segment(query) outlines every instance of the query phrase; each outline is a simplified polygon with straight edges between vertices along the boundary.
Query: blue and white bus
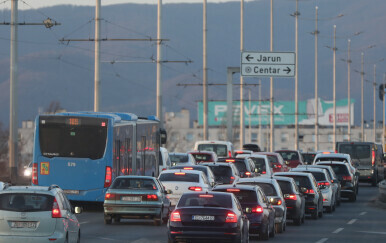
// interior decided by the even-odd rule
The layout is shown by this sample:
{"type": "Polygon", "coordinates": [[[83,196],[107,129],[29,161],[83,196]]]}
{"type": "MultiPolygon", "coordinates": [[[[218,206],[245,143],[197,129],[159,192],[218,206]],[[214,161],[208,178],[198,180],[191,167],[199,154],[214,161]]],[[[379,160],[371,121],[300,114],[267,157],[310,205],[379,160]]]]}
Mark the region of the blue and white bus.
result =
{"type": "Polygon", "coordinates": [[[159,120],[155,117],[140,118],[133,114],[129,113],[77,112],[70,112],[51,115],[39,115],[36,119],[33,157],[32,184],[44,186],[55,184],[62,188],[70,200],[76,201],[103,202],[105,192],[116,176],[129,174],[138,175],[159,176],[159,152],[161,140],[166,140],[166,133],[161,129],[159,120]]]}

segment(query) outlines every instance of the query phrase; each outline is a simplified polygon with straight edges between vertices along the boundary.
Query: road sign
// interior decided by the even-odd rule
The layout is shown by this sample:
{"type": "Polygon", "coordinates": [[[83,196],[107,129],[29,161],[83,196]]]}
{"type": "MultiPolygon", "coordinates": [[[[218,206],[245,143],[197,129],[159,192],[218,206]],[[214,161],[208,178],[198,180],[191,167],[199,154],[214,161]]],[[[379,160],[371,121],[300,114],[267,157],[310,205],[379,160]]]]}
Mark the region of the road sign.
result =
{"type": "Polygon", "coordinates": [[[289,52],[241,52],[241,76],[250,76],[273,77],[291,77],[295,76],[295,53],[289,52]]]}

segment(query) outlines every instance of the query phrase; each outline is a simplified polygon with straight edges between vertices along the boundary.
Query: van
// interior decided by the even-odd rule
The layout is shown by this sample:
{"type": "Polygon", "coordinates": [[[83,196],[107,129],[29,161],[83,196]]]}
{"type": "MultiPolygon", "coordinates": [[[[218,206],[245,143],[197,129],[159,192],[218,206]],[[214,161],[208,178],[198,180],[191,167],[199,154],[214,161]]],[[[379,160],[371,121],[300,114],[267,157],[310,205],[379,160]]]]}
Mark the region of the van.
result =
{"type": "Polygon", "coordinates": [[[382,145],[371,142],[336,142],[336,151],[339,153],[344,153],[350,155],[353,163],[359,173],[359,180],[364,181],[369,181],[374,187],[380,181],[384,179],[384,171],[383,152],[382,145]]]}
{"type": "Polygon", "coordinates": [[[197,141],[194,146],[194,150],[199,151],[212,151],[216,153],[218,158],[232,158],[234,155],[234,147],[232,143],[228,141],[197,141]]]}

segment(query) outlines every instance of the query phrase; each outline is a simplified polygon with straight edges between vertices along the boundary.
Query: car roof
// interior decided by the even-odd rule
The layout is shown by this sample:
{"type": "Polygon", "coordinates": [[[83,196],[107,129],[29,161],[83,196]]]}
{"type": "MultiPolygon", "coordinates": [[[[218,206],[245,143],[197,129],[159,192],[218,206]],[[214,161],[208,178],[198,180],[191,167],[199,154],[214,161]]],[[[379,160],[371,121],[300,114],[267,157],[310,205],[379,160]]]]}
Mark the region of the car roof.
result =
{"type": "Polygon", "coordinates": [[[293,168],[290,170],[295,172],[299,171],[305,171],[320,172],[324,173],[326,172],[324,168],[307,167],[306,167],[307,166],[298,168],[293,168]]]}
{"type": "Polygon", "coordinates": [[[202,141],[197,141],[196,144],[218,144],[231,145],[232,143],[228,141],[211,140],[210,140],[206,140],[202,141]]]}
{"type": "Polygon", "coordinates": [[[237,155],[239,159],[240,158],[244,158],[248,157],[255,158],[262,158],[267,159],[267,155],[253,153],[251,154],[241,154],[237,155]]]}
{"type": "Polygon", "coordinates": [[[188,155],[188,153],[180,152],[169,152],[169,155],[188,155]]]}
{"type": "Polygon", "coordinates": [[[326,157],[341,158],[343,157],[346,158],[350,156],[347,154],[340,153],[336,153],[324,154],[318,153],[315,157],[315,158],[326,157]]]}
{"type": "Polygon", "coordinates": [[[200,150],[195,151],[197,150],[193,151],[189,151],[186,153],[191,154],[208,154],[212,155],[216,153],[212,151],[200,150]]]}
{"type": "Polygon", "coordinates": [[[251,177],[249,178],[241,178],[236,182],[260,182],[264,183],[275,184],[276,180],[274,178],[266,177],[251,177]]]}
{"type": "Polygon", "coordinates": [[[175,169],[168,169],[170,170],[165,170],[160,173],[160,174],[173,173],[183,172],[193,174],[200,174],[204,172],[196,170],[191,170],[175,169]]]}
{"type": "Polygon", "coordinates": [[[223,162],[203,162],[205,163],[200,163],[200,165],[204,165],[219,166],[226,166],[231,167],[231,163],[223,162]]]}
{"type": "Polygon", "coordinates": [[[335,161],[319,161],[315,163],[317,164],[315,165],[328,164],[339,164],[347,166],[349,165],[345,162],[335,161]]]}
{"type": "Polygon", "coordinates": [[[310,173],[304,172],[277,172],[273,174],[275,175],[273,176],[283,176],[287,175],[300,176],[305,176],[310,177],[311,175],[310,173]]]}
{"type": "Polygon", "coordinates": [[[171,169],[168,170],[180,170],[182,168],[198,168],[211,169],[206,166],[200,165],[176,165],[169,168],[171,169]],[[175,168],[177,167],[182,167],[180,168],[175,168]]]}
{"type": "Polygon", "coordinates": [[[281,156],[279,153],[275,152],[255,152],[253,153],[265,155],[270,155],[281,156]]]}
{"type": "Polygon", "coordinates": [[[1,190],[0,193],[7,192],[30,193],[36,193],[36,192],[48,194],[54,194],[52,191],[52,189],[60,189],[59,187],[55,185],[56,186],[12,186],[5,188],[3,189],[5,190],[1,190]]]}
{"type": "Polygon", "coordinates": [[[283,149],[281,150],[275,150],[275,152],[300,152],[297,150],[291,150],[287,149],[283,149]]]}
{"type": "Polygon", "coordinates": [[[182,195],[184,196],[185,195],[190,195],[205,194],[210,194],[217,195],[215,194],[220,195],[224,195],[232,197],[232,193],[223,192],[213,191],[208,191],[204,192],[186,192],[182,195]]]}
{"type": "Polygon", "coordinates": [[[123,176],[119,176],[114,179],[123,178],[134,178],[139,179],[137,178],[144,179],[154,179],[154,177],[150,176],[133,175],[132,175],[121,175],[123,176]]]}
{"type": "Polygon", "coordinates": [[[294,179],[290,177],[288,177],[277,175],[278,176],[273,176],[273,179],[276,179],[278,181],[286,181],[290,182],[295,180],[294,179]]]}
{"type": "Polygon", "coordinates": [[[217,186],[213,189],[229,189],[234,188],[236,189],[256,191],[255,190],[261,187],[258,186],[252,185],[234,184],[232,185],[233,184],[224,184],[220,185],[215,185],[217,186]]]}

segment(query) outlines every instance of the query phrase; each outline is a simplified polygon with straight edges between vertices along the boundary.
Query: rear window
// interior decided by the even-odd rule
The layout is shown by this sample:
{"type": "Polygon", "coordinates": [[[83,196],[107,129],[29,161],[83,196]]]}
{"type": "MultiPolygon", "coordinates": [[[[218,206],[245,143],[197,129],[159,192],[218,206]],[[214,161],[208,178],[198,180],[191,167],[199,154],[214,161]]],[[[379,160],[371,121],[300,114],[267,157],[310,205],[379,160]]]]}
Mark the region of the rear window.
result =
{"type": "Polygon", "coordinates": [[[260,158],[255,158],[251,157],[251,158],[253,161],[255,165],[255,166],[258,170],[257,172],[259,173],[266,172],[266,164],[264,159],[260,158]]]}
{"type": "Polygon", "coordinates": [[[344,165],[332,164],[330,165],[337,176],[344,176],[349,175],[349,173],[346,166],[344,165]]]}
{"type": "Polygon", "coordinates": [[[311,172],[314,177],[315,177],[316,181],[325,181],[327,180],[324,173],[318,172],[311,172]]]}
{"type": "MultiPolygon", "coordinates": [[[[231,193],[233,193],[240,202],[241,203],[256,203],[257,201],[257,195],[256,191],[248,190],[241,190],[237,191],[237,188],[236,190],[232,190],[231,193]]],[[[226,190],[228,189],[223,189],[219,190],[215,190],[218,191],[229,192],[226,190]]],[[[234,189],[236,188],[231,188],[234,189]]]]}
{"type": "Polygon", "coordinates": [[[208,168],[203,166],[196,167],[194,166],[188,167],[190,166],[175,166],[170,169],[183,169],[189,167],[187,168],[192,168],[193,170],[200,171],[204,172],[208,177],[208,168]]]}
{"type": "Polygon", "coordinates": [[[113,183],[111,187],[113,189],[133,189],[152,190],[157,190],[156,184],[155,184],[154,180],[150,179],[132,178],[117,178],[113,183]]]}
{"type": "Polygon", "coordinates": [[[237,184],[257,185],[261,187],[264,192],[265,195],[268,196],[277,196],[276,190],[275,189],[273,185],[268,183],[254,182],[241,182],[237,184]]]}
{"type": "Polygon", "coordinates": [[[339,153],[343,153],[348,154],[350,155],[352,159],[367,159],[371,157],[371,149],[370,145],[364,145],[346,144],[341,144],[339,147],[339,153]]]}
{"type": "Polygon", "coordinates": [[[278,152],[283,158],[285,160],[299,160],[299,156],[297,152],[287,151],[284,152],[283,150],[282,152],[278,152]]]}
{"type": "Polygon", "coordinates": [[[316,162],[327,161],[335,161],[342,162],[346,162],[348,161],[344,158],[334,157],[320,157],[322,158],[318,158],[316,161],[316,162]]]}
{"type": "Polygon", "coordinates": [[[232,208],[232,199],[230,195],[222,194],[223,195],[215,194],[183,194],[180,199],[178,203],[177,207],[215,207],[232,208]]]}
{"type": "Polygon", "coordinates": [[[312,185],[309,178],[305,176],[299,176],[289,175],[286,177],[290,177],[294,179],[296,184],[299,188],[304,187],[308,189],[312,189],[312,185]]]}
{"type": "Polygon", "coordinates": [[[213,160],[212,156],[208,154],[204,154],[192,153],[192,156],[195,158],[196,162],[213,162],[213,160]]]}
{"type": "Polygon", "coordinates": [[[286,181],[282,181],[278,180],[277,181],[281,189],[283,194],[292,194],[293,192],[293,190],[290,182],[286,181]]]}
{"type": "Polygon", "coordinates": [[[232,169],[228,166],[208,166],[210,167],[212,171],[216,178],[217,177],[221,177],[225,176],[229,177],[233,176],[232,171],[232,169]]]}
{"type": "Polygon", "coordinates": [[[279,163],[278,158],[276,156],[272,155],[267,155],[268,159],[270,163],[279,163]]]}
{"type": "Polygon", "coordinates": [[[34,193],[35,194],[10,193],[0,194],[0,210],[10,211],[23,212],[32,212],[47,211],[51,211],[53,206],[54,196],[44,194],[40,194],[34,193]]]}
{"type": "Polygon", "coordinates": [[[222,144],[202,144],[198,145],[198,150],[212,151],[216,153],[218,157],[228,157],[227,150],[227,146],[222,144]]]}
{"type": "Polygon", "coordinates": [[[188,155],[180,155],[170,154],[169,156],[172,163],[176,163],[187,162],[189,161],[188,155]]]}
{"type": "Polygon", "coordinates": [[[234,162],[233,162],[236,167],[238,170],[238,171],[242,173],[247,171],[246,165],[244,161],[236,161],[234,162]]]}
{"type": "Polygon", "coordinates": [[[194,182],[198,183],[199,181],[199,176],[198,174],[194,174],[181,172],[182,173],[164,173],[160,175],[159,180],[162,181],[173,181],[190,182],[194,182]]]}
{"type": "Polygon", "coordinates": [[[313,162],[316,155],[317,154],[302,154],[304,161],[308,163],[312,163],[313,162]]]}

